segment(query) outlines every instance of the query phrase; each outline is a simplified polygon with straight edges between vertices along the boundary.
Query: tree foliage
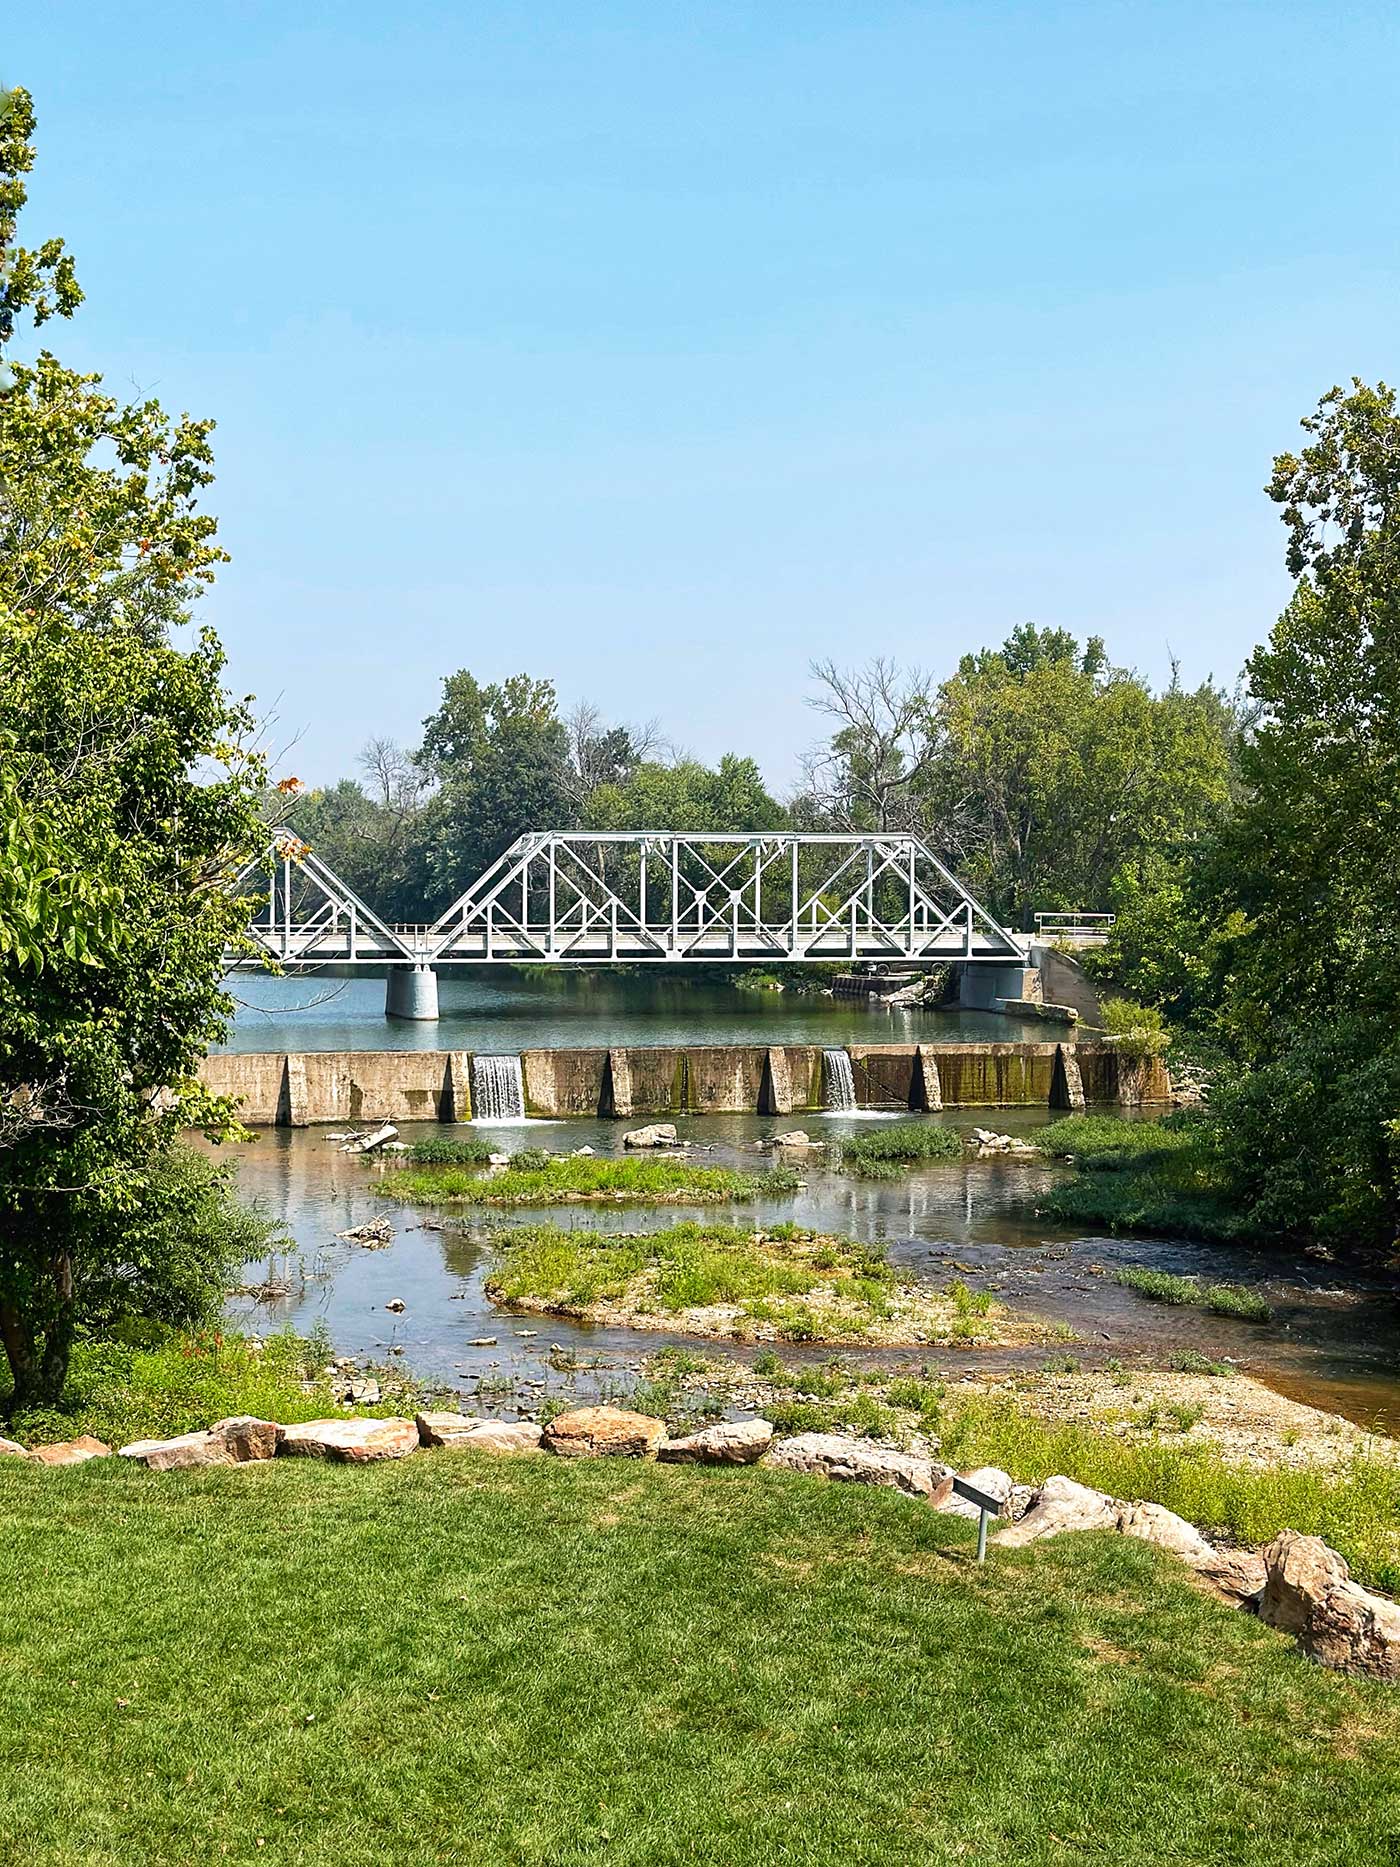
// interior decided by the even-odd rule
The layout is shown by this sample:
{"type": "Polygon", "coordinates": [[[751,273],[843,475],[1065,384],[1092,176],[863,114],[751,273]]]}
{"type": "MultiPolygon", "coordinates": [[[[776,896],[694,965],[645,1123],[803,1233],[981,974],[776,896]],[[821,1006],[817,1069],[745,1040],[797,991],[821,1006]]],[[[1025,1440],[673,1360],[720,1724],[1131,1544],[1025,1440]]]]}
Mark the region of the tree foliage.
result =
{"type": "Polygon", "coordinates": [[[44,349],[24,360],[13,347],[25,324],[71,315],[81,297],[60,241],[25,251],[15,238],[32,151],[33,108],[23,91],[11,93],[0,135],[0,255],[5,260],[0,408],[0,730],[7,780],[0,788],[0,1141],[7,1143],[0,1183],[0,1325],[19,1404],[57,1397],[74,1331],[97,1289],[123,1274],[133,1214],[157,1212],[173,1134],[184,1120],[223,1120],[191,1082],[202,1051],[222,1034],[230,1006],[220,987],[222,949],[245,926],[249,907],[228,886],[257,841],[258,762],[246,750],[251,720],[222,690],[223,651],[207,629],[183,647],[175,639],[222,555],[200,498],[211,479],[210,422],[168,418],[154,399],[127,406],[44,349]]]}
{"type": "Polygon", "coordinates": [[[1240,761],[1247,790],[1224,836],[1222,903],[1244,930],[1233,941],[1220,1016],[1239,1075],[1220,1100],[1234,1136],[1237,1178],[1261,1211],[1291,1229],[1388,1243],[1400,1227],[1395,1124],[1400,1115],[1400,1019],[1394,991],[1400,952],[1400,867],[1394,858],[1400,821],[1400,422],[1393,390],[1356,382],[1349,393],[1334,387],[1303,424],[1309,444],[1277,458],[1269,488],[1288,530],[1287,562],[1298,580],[1292,600],[1247,668],[1260,719],[1240,761]]]}

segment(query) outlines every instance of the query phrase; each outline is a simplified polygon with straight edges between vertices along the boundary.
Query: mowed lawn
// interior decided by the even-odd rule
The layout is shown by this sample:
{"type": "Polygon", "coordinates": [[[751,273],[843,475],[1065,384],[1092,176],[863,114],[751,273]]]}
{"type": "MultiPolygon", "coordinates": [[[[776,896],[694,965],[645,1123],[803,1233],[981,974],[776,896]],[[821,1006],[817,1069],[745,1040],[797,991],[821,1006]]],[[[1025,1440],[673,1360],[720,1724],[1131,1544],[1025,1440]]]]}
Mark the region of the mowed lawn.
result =
{"type": "Polygon", "coordinates": [[[0,1857],[8,1862],[562,1863],[1259,1862],[1372,1864],[1395,1859],[1400,1823],[1400,1693],[1315,1669],[1283,1638],[1198,1594],[1151,1548],[1118,1536],[1072,1537],[974,1565],[973,1528],[893,1494],[770,1471],[710,1471],[443,1452],[365,1471],[292,1461],[206,1474],[152,1474],[110,1461],[68,1471],[0,1468],[0,1857]]]}

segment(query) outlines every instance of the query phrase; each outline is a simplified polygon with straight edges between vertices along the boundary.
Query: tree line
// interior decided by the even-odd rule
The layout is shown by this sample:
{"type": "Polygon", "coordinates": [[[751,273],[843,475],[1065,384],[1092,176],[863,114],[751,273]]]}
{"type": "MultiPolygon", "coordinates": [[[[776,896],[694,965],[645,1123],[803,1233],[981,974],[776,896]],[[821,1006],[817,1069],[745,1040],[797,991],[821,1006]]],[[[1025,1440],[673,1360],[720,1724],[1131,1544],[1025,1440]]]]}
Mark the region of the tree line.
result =
{"type": "Polygon", "coordinates": [[[360,753],[360,774],[297,797],[286,814],[297,833],[376,910],[405,922],[438,914],[527,829],[738,831],[916,831],[1005,923],[1030,929],[1035,910],[1103,909],[1148,884],[1164,863],[1185,862],[1229,801],[1246,721],[1242,705],[1211,682],[1189,691],[1175,678],[1158,694],[1133,670],[1111,665],[1103,641],[1026,624],[999,648],[970,655],[941,683],[882,659],[855,670],[816,664],[808,702],[830,725],[787,798],[773,796],[753,758],[728,752],[714,766],[669,751],[660,727],[612,724],[589,702],[562,713],[553,683],[526,673],[486,686],[465,669],[449,676],[413,750],[376,737],[360,753]]]}

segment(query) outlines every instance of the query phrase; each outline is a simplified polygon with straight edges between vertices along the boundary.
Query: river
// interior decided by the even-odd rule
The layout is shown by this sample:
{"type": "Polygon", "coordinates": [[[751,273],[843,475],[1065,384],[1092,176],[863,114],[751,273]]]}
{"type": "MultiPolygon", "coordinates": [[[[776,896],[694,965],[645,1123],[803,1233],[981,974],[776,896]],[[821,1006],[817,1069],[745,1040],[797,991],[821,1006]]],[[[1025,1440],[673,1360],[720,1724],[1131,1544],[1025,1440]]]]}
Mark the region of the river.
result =
{"type": "Polygon", "coordinates": [[[235,1051],[430,1050],[517,1052],[529,1048],[583,1048],[614,1045],[839,1044],[853,1042],[1045,1041],[1048,1027],[987,1012],[891,1008],[874,1002],[793,991],[741,990],[698,967],[692,975],[535,968],[471,973],[444,970],[439,979],[440,1018],[435,1023],[385,1019],[383,977],[276,977],[254,972],[232,974],[228,985],[238,1004],[235,1024],[224,1049],[235,1051]]]}
{"type": "MultiPolygon", "coordinates": [[[[1154,1366],[1187,1348],[1234,1361],[1284,1394],[1369,1425],[1400,1417],[1400,1367],[1394,1292],[1308,1258],[1168,1241],[1086,1235],[1036,1217],[1036,1194],[1057,1170],[1047,1164],[997,1160],[936,1164],[893,1182],[860,1182],[814,1164],[800,1193],[771,1203],[706,1209],[717,1218],[777,1220],[883,1241],[895,1265],[943,1284],[955,1276],[1076,1333],[1066,1350],[1087,1368],[1115,1357],[1154,1366]],[[1152,1304],[1114,1282],[1112,1271],[1128,1264],[1199,1273],[1257,1288],[1274,1308],[1271,1323],[1253,1324],[1152,1304]]],[[[577,1399],[625,1391],[641,1356],[673,1338],[500,1314],[485,1296],[492,1230],[508,1219],[484,1214],[469,1232],[436,1229],[440,1217],[383,1199],[378,1165],[340,1151],[323,1129],[269,1129],[237,1154],[242,1192],[285,1228],[293,1250],[266,1267],[294,1284],[290,1294],[268,1303],[235,1298],[230,1314],[257,1332],[286,1324],[304,1332],[324,1322],[339,1352],[381,1363],[396,1353],[416,1375],[456,1391],[467,1408],[524,1407],[557,1390],[577,1399]],[[379,1250],[339,1240],[335,1235],[382,1214],[392,1221],[393,1242],[379,1250]],[[565,1358],[584,1364],[584,1373],[559,1374],[555,1364],[565,1358]],[[400,1315],[385,1308],[395,1298],[406,1306],[400,1315]]],[[[794,1121],[738,1115],[691,1118],[679,1125],[718,1164],[758,1166],[757,1143],[794,1121]]],[[[959,1374],[1042,1366],[1053,1350],[922,1349],[871,1352],[863,1358],[889,1367],[907,1361],[959,1374]]],[[[561,1149],[588,1144],[605,1153],[620,1149],[622,1123],[581,1120],[481,1130],[507,1151],[526,1139],[561,1149]]],[[[635,1229],[699,1215],[678,1209],[572,1207],[549,1215],[563,1224],[635,1229]]],[[[1049,1112],[1001,1110],[982,1117],[1002,1129],[1031,1134],[1049,1112]]],[[[813,1137],[839,1134],[849,1117],[801,1116],[813,1137]]],[[[441,1129],[403,1127],[404,1139],[441,1129]]],[[[956,1124],[965,1129],[977,1117],[958,1110],[956,1124]]]]}

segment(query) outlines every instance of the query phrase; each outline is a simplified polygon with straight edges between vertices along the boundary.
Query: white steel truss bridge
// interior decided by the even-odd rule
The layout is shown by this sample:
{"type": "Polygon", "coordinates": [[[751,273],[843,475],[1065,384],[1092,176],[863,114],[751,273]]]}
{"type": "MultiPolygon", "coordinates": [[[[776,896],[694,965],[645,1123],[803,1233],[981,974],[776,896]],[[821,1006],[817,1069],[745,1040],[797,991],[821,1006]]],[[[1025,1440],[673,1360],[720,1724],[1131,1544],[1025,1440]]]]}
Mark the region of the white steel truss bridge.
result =
{"type": "Polygon", "coordinates": [[[283,830],[235,884],[258,901],[247,944],[226,955],[230,966],[261,966],[270,959],[292,972],[323,966],[431,968],[499,964],[777,964],[819,961],[935,963],[953,960],[1024,965],[1027,941],[1002,928],[919,837],[908,833],[836,834],[539,831],[524,834],[432,924],[392,924],[381,918],[299,839],[283,830]]]}

